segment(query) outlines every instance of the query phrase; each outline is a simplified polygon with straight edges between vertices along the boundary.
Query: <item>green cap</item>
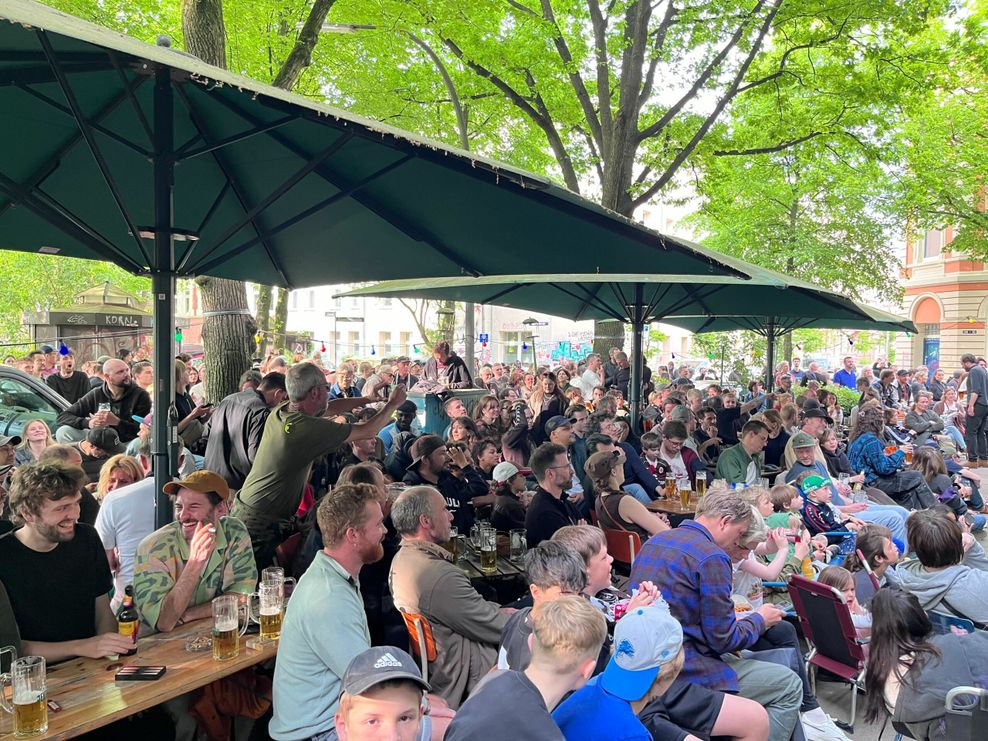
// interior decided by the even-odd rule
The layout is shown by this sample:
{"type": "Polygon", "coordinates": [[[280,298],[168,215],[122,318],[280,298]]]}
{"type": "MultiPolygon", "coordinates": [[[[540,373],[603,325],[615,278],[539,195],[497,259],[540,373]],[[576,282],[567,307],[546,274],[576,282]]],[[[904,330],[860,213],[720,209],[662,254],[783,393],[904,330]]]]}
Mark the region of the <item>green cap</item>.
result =
{"type": "Polygon", "coordinates": [[[832,483],[829,478],[814,474],[804,479],[801,485],[802,492],[806,494],[826,486],[830,486],[832,483]]]}
{"type": "Polygon", "coordinates": [[[816,441],[813,436],[808,433],[803,431],[800,431],[791,437],[793,449],[800,448],[813,447],[816,445],[816,441]]]}

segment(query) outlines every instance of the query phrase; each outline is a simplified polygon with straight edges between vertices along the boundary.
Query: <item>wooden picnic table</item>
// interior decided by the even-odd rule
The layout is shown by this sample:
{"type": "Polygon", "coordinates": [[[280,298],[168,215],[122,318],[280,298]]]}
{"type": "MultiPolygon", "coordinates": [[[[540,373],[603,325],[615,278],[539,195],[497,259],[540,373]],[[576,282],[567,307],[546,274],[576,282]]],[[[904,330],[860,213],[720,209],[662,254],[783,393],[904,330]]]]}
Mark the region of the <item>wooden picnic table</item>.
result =
{"type": "Polygon", "coordinates": [[[692,516],[696,513],[695,493],[694,495],[694,501],[691,501],[688,507],[684,508],[679,499],[678,494],[675,500],[669,499],[658,499],[651,502],[645,506],[649,511],[664,513],[670,515],[692,516]]]}
{"type": "MultiPolygon", "coordinates": [[[[139,650],[135,656],[124,656],[117,660],[80,658],[59,663],[49,669],[47,676],[47,699],[56,701],[61,708],[58,712],[48,711],[48,732],[31,738],[44,739],[69,739],[102,727],[179,696],[276,656],[277,642],[266,643],[260,650],[247,649],[246,642],[250,635],[241,637],[239,657],[225,661],[214,661],[211,649],[200,652],[188,652],[185,647],[188,638],[197,634],[211,632],[212,618],[207,618],[189,623],[170,633],[161,633],[139,639],[139,650]],[[159,680],[120,682],[114,681],[117,668],[125,665],[163,665],[168,668],[159,680]]],[[[0,711],[0,739],[14,738],[12,716],[0,711]]]]}

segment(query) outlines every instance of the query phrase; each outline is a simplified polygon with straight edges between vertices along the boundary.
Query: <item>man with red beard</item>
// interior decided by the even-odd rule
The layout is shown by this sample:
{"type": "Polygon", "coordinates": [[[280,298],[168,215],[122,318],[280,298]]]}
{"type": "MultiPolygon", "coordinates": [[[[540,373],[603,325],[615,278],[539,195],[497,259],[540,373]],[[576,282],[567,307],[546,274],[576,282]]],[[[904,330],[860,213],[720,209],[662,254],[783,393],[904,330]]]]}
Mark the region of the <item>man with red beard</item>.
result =
{"type": "Polygon", "coordinates": [[[337,486],[320,501],[316,515],[325,546],[302,576],[292,594],[281,633],[273,686],[273,717],[269,725],[269,735],[276,740],[286,740],[335,738],[335,718],[342,689],[342,678],[352,659],[370,647],[371,639],[358,581],[362,566],[381,560],[384,554],[382,543],[386,532],[380,498],[374,487],[364,484],[337,486]]]}
{"type": "Polygon", "coordinates": [[[60,463],[40,463],[19,468],[14,477],[9,496],[11,519],[22,527],[0,538],[0,580],[6,588],[25,654],[43,656],[50,662],[81,656],[96,658],[126,652],[132,646],[129,638],[118,635],[116,620],[111,610],[108,595],[112,580],[105,552],[94,528],[78,522],[80,514],[80,489],[85,476],[81,468],[60,463]]]}
{"type": "Polygon", "coordinates": [[[142,630],[168,632],[187,622],[212,616],[211,600],[222,594],[232,593],[248,595],[255,591],[258,576],[253,557],[250,537],[244,525],[236,518],[227,516],[230,491],[226,480],[214,472],[203,470],[194,472],[181,481],[165,483],[164,490],[173,500],[175,520],[146,537],[138,546],[134,574],[135,602],[142,619],[142,630]]]}

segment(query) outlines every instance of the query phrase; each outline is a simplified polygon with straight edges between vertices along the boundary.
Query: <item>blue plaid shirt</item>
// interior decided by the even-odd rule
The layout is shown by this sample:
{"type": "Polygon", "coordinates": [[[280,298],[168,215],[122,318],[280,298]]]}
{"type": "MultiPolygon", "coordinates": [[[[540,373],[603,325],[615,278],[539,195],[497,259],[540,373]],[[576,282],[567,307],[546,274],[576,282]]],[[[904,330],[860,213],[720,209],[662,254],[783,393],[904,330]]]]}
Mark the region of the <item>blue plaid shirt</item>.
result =
{"type": "Polygon", "coordinates": [[[710,533],[703,525],[691,520],[671,530],[655,534],[644,544],[633,565],[630,582],[632,589],[643,581],[652,581],[668,603],[672,613],[682,625],[684,636],[685,664],[680,676],[686,680],[715,690],[737,692],[738,684],[736,673],[721,659],[721,655],[747,648],[754,644],[765,629],[764,619],[756,613],[740,620],[736,619],[731,595],[732,583],[732,568],[728,555],[714,541],[710,533]]]}
{"type": "Polygon", "coordinates": [[[874,433],[866,432],[858,437],[850,443],[847,454],[850,464],[855,471],[861,471],[865,473],[865,484],[871,484],[880,476],[888,476],[897,472],[904,465],[905,453],[899,449],[891,455],[886,455],[884,451],[885,445],[874,433]]]}

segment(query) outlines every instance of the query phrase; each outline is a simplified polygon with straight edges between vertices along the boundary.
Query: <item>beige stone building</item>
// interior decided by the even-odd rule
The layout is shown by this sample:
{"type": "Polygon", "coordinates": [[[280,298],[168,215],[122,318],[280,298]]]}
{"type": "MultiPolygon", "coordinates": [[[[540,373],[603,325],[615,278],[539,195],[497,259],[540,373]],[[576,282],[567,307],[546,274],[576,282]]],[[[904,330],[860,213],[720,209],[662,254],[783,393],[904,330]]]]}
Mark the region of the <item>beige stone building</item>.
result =
{"type": "Polygon", "coordinates": [[[981,356],[988,354],[986,327],[988,320],[988,273],[985,264],[950,251],[954,229],[928,231],[923,238],[908,243],[901,277],[905,288],[903,314],[915,323],[919,333],[910,337],[900,333],[896,340],[896,366],[911,367],[923,364],[933,367],[940,363],[948,373],[960,367],[959,357],[968,352],[981,356]]]}

